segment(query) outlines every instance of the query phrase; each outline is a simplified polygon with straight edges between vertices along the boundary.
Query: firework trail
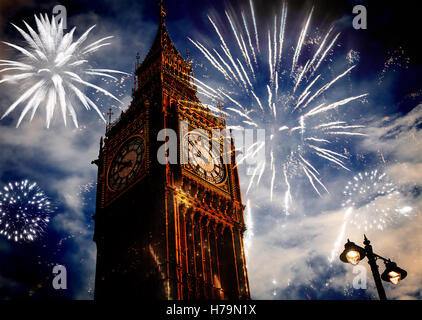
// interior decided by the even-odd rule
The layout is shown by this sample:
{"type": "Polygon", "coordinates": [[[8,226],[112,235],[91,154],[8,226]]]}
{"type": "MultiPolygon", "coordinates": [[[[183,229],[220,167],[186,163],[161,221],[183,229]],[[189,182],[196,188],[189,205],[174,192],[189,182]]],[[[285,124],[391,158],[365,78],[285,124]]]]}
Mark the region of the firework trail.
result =
{"type": "Polygon", "coordinates": [[[376,230],[383,230],[400,222],[403,218],[413,216],[413,208],[407,204],[404,197],[397,186],[388,175],[377,170],[359,173],[350,181],[346,184],[343,192],[344,200],[342,203],[342,207],[345,211],[343,222],[329,259],[330,262],[334,261],[336,255],[344,239],[346,229],[349,225],[361,231],[376,230]]]}
{"type": "Polygon", "coordinates": [[[30,242],[34,241],[42,235],[50,220],[50,215],[54,212],[50,201],[38,185],[27,180],[19,182],[11,182],[7,185],[3,187],[3,189],[0,193],[0,234],[8,239],[17,242],[30,242]]]}
{"type": "Polygon", "coordinates": [[[246,258],[249,256],[249,251],[251,247],[254,234],[253,229],[253,223],[251,205],[250,201],[248,198],[247,202],[245,218],[245,222],[248,227],[245,233],[244,240],[244,246],[246,258]]]}
{"type": "MultiPolygon", "coordinates": [[[[271,26],[262,32],[257,29],[253,2],[250,0],[249,12],[240,11],[240,18],[226,11],[225,15],[233,41],[226,37],[211,17],[208,17],[220,41],[220,48],[209,51],[207,46],[195,40],[189,39],[215,69],[223,75],[225,85],[217,89],[212,89],[199,80],[195,79],[200,93],[214,103],[225,102],[226,106],[225,111],[233,124],[232,129],[266,129],[265,148],[266,161],[259,162],[251,177],[248,189],[259,184],[263,175],[269,175],[271,201],[279,201],[280,197],[274,197],[276,189],[281,189],[284,194],[281,200],[284,211],[288,215],[293,200],[292,191],[296,177],[304,177],[318,195],[328,191],[323,182],[318,167],[315,163],[318,159],[328,162],[347,171],[345,149],[344,145],[337,151],[335,145],[345,139],[365,135],[358,131],[363,125],[349,123],[345,120],[338,118],[337,110],[353,102],[362,101],[367,94],[337,98],[330,101],[327,97],[328,93],[349,75],[356,65],[352,65],[326,79],[327,68],[332,73],[330,58],[340,34],[334,32],[333,26],[322,36],[313,36],[312,26],[313,7],[305,18],[298,37],[287,37],[288,6],[285,2],[281,7],[280,15],[275,15],[271,26]],[[229,43],[234,43],[235,47],[229,47],[229,43]]],[[[257,144],[242,155],[242,160],[255,155],[262,144],[257,144]]],[[[342,57],[348,62],[355,61],[350,57],[342,57]]]]}
{"type": "Polygon", "coordinates": [[[76,27],[66,34],[63,29],[63,20],[57,21],[52,17],[50,21],[47,15],[34,16],[38,33],[23,20],[28,32],[13,24],[13,25],[22,36],[26,43],[25,47],[7,42],[2,42],[22,54],[22,58],[16,61],[8,60],[0,60],[0,73],[13,71],[13,73],[4,75],[0,83],[17,83],[24,90],[21,96],[3,113],[2,119],[9,114],[21,104],[26,103],[17,122],[17,128],[28,112],[32,110],[30,120],[32,120],[37,110],[41,104],[45,105],[46,111],[46,124],[48,129],[56,107],[60,107],[65,126],[67,122],[67,113],[69,113],[75,126],[78,127],[78,121],[74,106],[78,101],[89,111],[92,107],[105,123],[105,120],[98,106],[83,92],[84,88],[91,88],[121,103],[119,99],[108,91],[86,80],[88,76],[101,76],[119,81],[112,74],[128,74],[117,70],[90,68],[89,63],[89,55],[110,44],[108,41],[112,36],[105,37],[86,45],[85,42],[95,25],[90,27],[77,41],[73,40],[76,27]]]}

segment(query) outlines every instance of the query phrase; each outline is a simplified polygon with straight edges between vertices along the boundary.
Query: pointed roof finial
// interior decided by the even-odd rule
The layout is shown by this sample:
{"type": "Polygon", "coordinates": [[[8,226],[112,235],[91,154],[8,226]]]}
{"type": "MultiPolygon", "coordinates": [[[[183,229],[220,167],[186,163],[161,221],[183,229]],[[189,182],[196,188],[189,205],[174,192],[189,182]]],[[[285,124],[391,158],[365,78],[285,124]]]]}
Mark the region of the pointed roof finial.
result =
{"type": "Polygon", "coordinates": [[[219,102],[217,105],[218,110],[219,108],[219,114],[221,120],[222,117],[222,113],[223,105],[219,102]]]}
{"type": "Polygon", "coordinates": [[[370,245],[370,241],[369,240],[364,233],[364,242],[365,246],[366,246],[370,245]]]}
{"type": "Polygon", "coordinates": [[[109,120],[108,125],[111,125],[112,119],[112,115],[114,115],[113,111],[112,113],[112,109],[110,106],[109,111],[107,114],[109,116],[109,120]]]}
{"type": "Polygon", "coordinates": [[[160,9],[160,19],[161,23],[163,23],[166,16],[166,12],[164,6],[164,1],[162,0],[160,0],[160,5],[159,3],[160,9]]]}

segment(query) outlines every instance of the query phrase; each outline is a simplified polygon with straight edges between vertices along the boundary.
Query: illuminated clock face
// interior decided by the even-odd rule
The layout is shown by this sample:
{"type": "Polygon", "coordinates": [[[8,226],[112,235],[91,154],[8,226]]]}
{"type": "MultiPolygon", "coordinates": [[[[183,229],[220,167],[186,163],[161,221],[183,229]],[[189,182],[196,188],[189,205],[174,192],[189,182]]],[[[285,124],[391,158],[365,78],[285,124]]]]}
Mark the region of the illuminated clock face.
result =
{"type": "Polygon", "coordinates": [[[137,136],[137,137],[131,139],[124,144],[119,150],[115,156],[111,164],[108,175],[108,184],[111,189],[115,191],[121,190],[135,178],[139,172],[144,159],[145,147],[145,143],[142,137],[137,136]]]}
{"type": "Polygon", "coordinates": [[[188,168],[189,168],[202,178],[214,184],[219,184],[224,181],[226,174],[225,167],[221,160],[220,150],[211,146],[209,139],[200,134],[190,133],[185,140],[185,147],[187,151],[188,159],[188,168]]]}

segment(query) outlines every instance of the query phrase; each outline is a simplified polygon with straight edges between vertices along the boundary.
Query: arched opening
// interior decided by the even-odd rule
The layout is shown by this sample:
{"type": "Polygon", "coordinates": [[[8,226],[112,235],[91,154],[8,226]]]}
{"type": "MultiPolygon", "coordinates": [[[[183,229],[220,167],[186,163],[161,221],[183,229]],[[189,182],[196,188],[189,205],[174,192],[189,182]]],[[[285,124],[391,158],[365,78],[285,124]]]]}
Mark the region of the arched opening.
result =
{"type": "Polygon", "coordinates": [[[233,244],[232,232],[230,228],[225,228],[224,232],[219,242],[219,265],[221,284],[224,295],[224,299],[238,299],[238,289],[236,267],[235,254],[233,244]]]}

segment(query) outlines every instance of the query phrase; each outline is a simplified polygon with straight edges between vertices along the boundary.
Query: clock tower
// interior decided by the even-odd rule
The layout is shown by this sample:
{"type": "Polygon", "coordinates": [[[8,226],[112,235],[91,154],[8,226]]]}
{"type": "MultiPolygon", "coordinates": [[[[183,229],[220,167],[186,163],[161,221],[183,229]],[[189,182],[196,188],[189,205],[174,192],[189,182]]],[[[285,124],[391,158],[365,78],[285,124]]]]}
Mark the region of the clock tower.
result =
{"type": "Polygon", "coordinates": [[[235,163],[234,141],[226,131],[225,119],[212,113],[198,98],[190,60],[182,57],[171,40],[164,21],[165,12],[161,3],[159,27],[152,47],[141,64],[136,63],[132,104],[115,122],[108,124],[104,142],[101,138],[99,158],[93,162],[98,166],[97,195],[94,240],[97,246],[97,259],[95,289],[95,299],[249,299],[250,295],[243,241],[245,227],[238,173],[235,163]],[[177,161],[158,161],[160,151],[164,150],[164,159],[170,160],[170,138],[177,139],[177,161]],[[216,137],[212,133],[216,131],[222,133],[216,137]]]}

